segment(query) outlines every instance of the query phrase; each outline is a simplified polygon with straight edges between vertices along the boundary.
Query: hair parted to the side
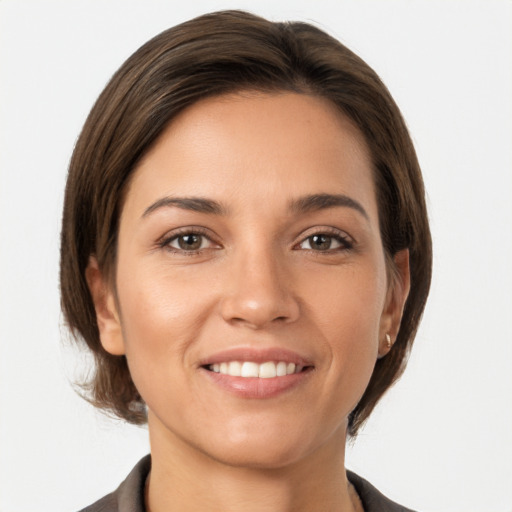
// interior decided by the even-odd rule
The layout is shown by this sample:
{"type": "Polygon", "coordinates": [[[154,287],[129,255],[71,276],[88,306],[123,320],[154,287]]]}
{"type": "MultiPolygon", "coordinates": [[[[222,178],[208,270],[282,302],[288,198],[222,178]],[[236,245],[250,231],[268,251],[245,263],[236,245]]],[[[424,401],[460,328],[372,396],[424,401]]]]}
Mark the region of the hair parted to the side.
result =
{"type": "Polygon", "coordinates": [[[135,166],[177,114],[201,99],[243,90],[270,92],[291,91],[323,97],[358,126],[366,140],[373,162],[382,239],[389,266],[396,251],[408,248],[410,256],[411,287],[397,338],[390,354],[377,361],[369,386],[349,418],[349,434],[354,436],[384,393],[402,373],[424,308],[430,285],[432,260],[431,241],[421,173],[412,142],[399,110],[388,91],[374,71],[362,60],[338,41],[312,25],[300,22],[277,23],[242,11],[224,11],[204,15],[167,30],[146,43],[125,62],[112,78],[91,110],[76,145],[70,164],[65,196],[62,227],[60,280],[62,307],[67,322],[76,339],[84,341],[95,356],[95,373],[88,384],[89,398],[95,405],[138,425],[147,419],[144,404],[131,378],[125,357],[108,354],[101,346],[93,302],[86,281],[85,272],[90,256],[94,254],[103,273],[111,277],[115,269],[117,232],[124,193],[135,166]]]}

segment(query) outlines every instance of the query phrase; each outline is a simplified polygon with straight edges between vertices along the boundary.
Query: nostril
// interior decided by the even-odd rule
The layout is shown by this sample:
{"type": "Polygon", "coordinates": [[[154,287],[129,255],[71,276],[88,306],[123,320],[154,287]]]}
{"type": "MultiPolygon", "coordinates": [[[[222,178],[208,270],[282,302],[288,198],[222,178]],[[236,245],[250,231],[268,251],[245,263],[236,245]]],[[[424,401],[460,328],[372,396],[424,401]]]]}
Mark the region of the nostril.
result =
{"type": "Polygon", "coordinates": [[[243,325],[257,329],[267,326],[271,323],[275,323],[283,324],[296,320],[299,316],[299,308],[295,299],[284,294],[278,293],[277,290],[267,289],[262,286],[247,286],[239,287],[235,292],[226,294],[223,298],[221,304],[221,314],[224,319],[233,325],[243,325]]]}

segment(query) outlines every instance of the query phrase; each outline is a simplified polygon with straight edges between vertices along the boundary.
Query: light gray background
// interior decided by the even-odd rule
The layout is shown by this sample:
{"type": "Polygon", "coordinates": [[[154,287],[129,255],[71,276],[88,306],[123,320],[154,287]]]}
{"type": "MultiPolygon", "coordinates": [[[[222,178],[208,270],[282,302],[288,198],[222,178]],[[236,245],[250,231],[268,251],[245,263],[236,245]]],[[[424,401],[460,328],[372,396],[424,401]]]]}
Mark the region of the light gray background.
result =
{"type": "Polygon", "coordinates": [[[88,110],[114,70],[141,44],[161,30],[198,14],[222,8],[244,8],[274,19],[301,19],[315,22],[355,50],[380,74],[401,107],[415,141],[426,181],[435,249],[435,271],[431,297],[409,366],[401,382],[387,395],[348,454],[347,464],[397,501],[426,512],[512,511],[512,1],[416,1],[412,0],[264,1],[54,1],[0,0],[0,512],[74,511],[115,488],[139,457],[148,452],[147,431],[104,418],[74,394],[70,382],[86,361],[85,356],[61,341],[58,283],[59,219],[67,164],[75,141],[88,110]]]}

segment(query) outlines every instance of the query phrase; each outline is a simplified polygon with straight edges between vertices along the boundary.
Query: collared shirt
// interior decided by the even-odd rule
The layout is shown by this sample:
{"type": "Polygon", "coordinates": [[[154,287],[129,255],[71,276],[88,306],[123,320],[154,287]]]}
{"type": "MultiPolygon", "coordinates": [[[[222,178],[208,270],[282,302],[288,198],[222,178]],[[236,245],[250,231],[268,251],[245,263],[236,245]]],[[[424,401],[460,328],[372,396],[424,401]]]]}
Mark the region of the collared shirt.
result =
{"type": "MultiPolygon", "coordinates": [[[[149,454],[139,461],[127,477],[114,492],[110,493],[93,504],[81,510],[80,512],[145,512],[145,483],[151,467],[151,459],[149,454]]],[[[414,512],[393,502],[386,497],[367,481],[348,470],[347,475],[349,480],[357,491],[363,506],[365,512],[414,512]]]]}

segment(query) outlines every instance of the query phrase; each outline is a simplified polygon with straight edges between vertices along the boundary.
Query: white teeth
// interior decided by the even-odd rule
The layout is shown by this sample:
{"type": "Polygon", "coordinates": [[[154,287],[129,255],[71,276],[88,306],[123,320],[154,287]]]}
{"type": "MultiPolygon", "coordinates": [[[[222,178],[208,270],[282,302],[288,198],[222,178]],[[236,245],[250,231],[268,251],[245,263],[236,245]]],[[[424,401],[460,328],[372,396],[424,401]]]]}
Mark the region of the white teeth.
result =
{"type": "MultiPolygon", "coordinates": [[[[281,361],[276,366],[276,374],[278,377],[283,376],[285,376],[287,373],[287,365],[286,363],[281,361]]],[[[289,363],[292,364],[294,363],[289,363]]]]}
{"type": "Polygon", "coordinates": [[[229,364],[227,373],[232,376],[241,376],[241,373],[242,365],[240,362],[236,361],[231,361],[229,364]]]}
{"type": "Polygon", "coordinates": [[[276,377],[277,372],[276,368],[276,364],[272,362],[265,362],[259,366],[259,377],[262,378],[271,378],[276,377]]]}
{"type": "Polygon", "coordinates": [[[300,372],[303,368],[293,363],[287,363],[283,361],[277,362],[270,361],[260,364],[249,361],[242,362],[236,361],[217,363],[208,366],[211,371],[235,377],[250,377],[269,378],[280,377],[300,372]]]}
{"type": "Polygon", "coordinates": [[[242,364],[241,371],[241,376],[244,377],[258,377],[259,375],[259,366],[257,363],[251,362],[245,362],[242,364]]]}

